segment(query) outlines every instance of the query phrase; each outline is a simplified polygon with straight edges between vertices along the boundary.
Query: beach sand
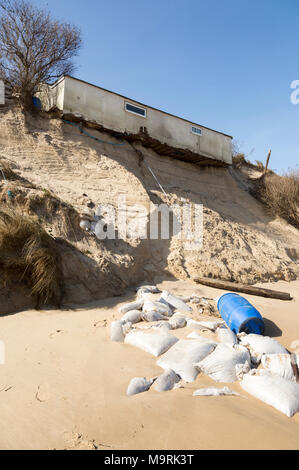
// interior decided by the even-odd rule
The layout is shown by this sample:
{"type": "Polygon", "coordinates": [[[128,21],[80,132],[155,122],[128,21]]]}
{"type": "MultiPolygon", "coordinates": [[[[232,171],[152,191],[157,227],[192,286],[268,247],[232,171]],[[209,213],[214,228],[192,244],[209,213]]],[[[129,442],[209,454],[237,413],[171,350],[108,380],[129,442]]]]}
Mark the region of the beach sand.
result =
{"type": "MultiPolygon", "coordinates": [[[[135,292],[131,288],[124,297],[110,298],[79,309],[38,311],[31,310],[0,318],[0,339],[5,345],[5,364],[0,366],[0,414],[1,418],[0,449],[250,449],[299,449],[299,412],[291,419],[244,392],[237,382],[228,385],[242,396],[204,397],[192,397],[193,390],[207,386],[223,386],[200,374],[195,383],[187,384],[185,388],[159,393],[154,390],[130,397],[125,395],[129,381],[134,377],[153,377],[162,373],[153,356],[129,345],[110,342],[110,323],[122,315],[117,311],[120,305],[135,298],[135,292]]],[[[291,301],[282,301],[246,295],[266,320],[266,334],[274,337],[291,351],[299,350],[299,281],[257,285],[290,292],[295,298],[291,301]]],[[[194,292],[207,297],[215,297],[224,291],[194,284],[190,281],[167,280],[157,285],[178,295],[187,295],[194,292]]],[[[185,337],[193,330],[186,328],[172,332],[179,337],[185,337]]]]}

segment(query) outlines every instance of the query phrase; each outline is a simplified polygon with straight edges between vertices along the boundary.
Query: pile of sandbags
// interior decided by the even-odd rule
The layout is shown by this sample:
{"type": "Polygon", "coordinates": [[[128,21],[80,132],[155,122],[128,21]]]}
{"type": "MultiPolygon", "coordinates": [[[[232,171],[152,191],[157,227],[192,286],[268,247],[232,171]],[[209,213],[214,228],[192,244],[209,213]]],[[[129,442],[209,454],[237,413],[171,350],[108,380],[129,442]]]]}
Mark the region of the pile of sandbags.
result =
{"type": "MultiPolygon", "coordinates": [[[[189,297],[178,297],[166,291],[161,292],[156,286],[142,286],[137,289],[137,297],[135,301],[122,306],[119,310],[122,315],[120,319],[111,323],[111,340],[134,346],[158,358],[156,363],[163,371],[160,376],[151,378],[139,377],[132,378],[126,394],[133,395],[147,391],[152,388],[158,392],[163,392],[183,387],[183,383],[193,383],[201,373],[206,375],[216,382],[225,383],[238,382],[243,390],[289,416],[299,411],[299,392],[298,375],[299,355],[292,355],[275,339],[263,335],[241,333],[237,335],[220,320],[202,321],[194,320],[190,315],[193,309],[186,303],[201,305],[203,300],[194,294],[189,297]],[[186,327],[194,330],[181,340],[172,334],[173,330],[182,329],[186,327]],[[159,298],[154,298],[153,294],[162,294],[159,298]],[[209,336],[205,338],[204,331],[209,336]]],[[[226,387],[220,388],[213,387],[196,389],[192,395],[198,397],[213,396],[231,396],[240,394],[226,387]]]]}
{"type": "MultiPolygon", "coordinates": [[[[155,286],[143,286],[137,289],[137,299],[120,307],[119,312],[123,314],[120,320],[116,321],[111,324],[111,337],[112,341],[123,342],[132,325],[142,322],[159,322],[159,324],[151,326],[154,328],[159,327],[160,332],[165,334],[172,329],[184,328],[188,320],[178,312],[183,311],[188,313],[192,312],[192,308],[188,306],[184,300],[173,295],[164,290],[159,300],[152,300],[152,294],[157,294],[162,292],[155,286]],[[164,326],[162,322],[165,322],[164,326]]],[[[141,336],[131,334],[126,341],[130,344],[138,343],[138,347],[141,347],[138,340],[141,336]]],[[[165,352],[165,348],[155,348],[155,353],[160,350],[165,352]]],[[[143,349],[148,350],[146,344],[143,349]]],[[[141,337],[146,340],[146,335],[141,337]]]]}

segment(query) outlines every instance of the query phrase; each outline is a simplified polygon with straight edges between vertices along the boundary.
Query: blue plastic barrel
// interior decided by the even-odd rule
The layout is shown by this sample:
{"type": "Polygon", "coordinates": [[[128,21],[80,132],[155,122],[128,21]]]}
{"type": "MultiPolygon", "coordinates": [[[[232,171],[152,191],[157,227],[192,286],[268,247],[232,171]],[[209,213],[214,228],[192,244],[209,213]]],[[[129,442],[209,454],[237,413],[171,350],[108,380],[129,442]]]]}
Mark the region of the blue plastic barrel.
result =
{"type": "Polygon", "coordinates": [[[32,101],[34,108],[39,109],[37,110],[41,110],[42,109],[42,105],[40,99],[34,96],[32,99],[32,101]]]}
{"type": "Polygon", "coordinates": [[[262,317],[255,307],[252,306],[246,299],[239,295],[234,293],[228,293],[223,295],[218,299],[217,306],[219,312],[229,328],[235,333],[244,332],[248,334],[253,333],[262,335],[264,331],[264,322],[262,317]]]}

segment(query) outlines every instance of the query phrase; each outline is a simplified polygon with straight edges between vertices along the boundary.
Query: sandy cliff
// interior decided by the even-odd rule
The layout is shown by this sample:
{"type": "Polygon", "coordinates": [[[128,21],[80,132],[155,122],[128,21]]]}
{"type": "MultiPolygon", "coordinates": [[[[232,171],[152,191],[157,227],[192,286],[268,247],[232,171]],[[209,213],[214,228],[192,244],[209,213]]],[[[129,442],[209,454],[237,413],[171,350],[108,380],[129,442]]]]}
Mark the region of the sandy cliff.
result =
{"type": "Polygon", "coordinates": [[[51,119],[47,116],[25,117],[18,107],[0,109],[0,158],[6,161],[22,180],[2,182],[2,200],[9,188],[16,196],[14,204],[20,201],[28,208],[35,198],[43,199],[38,215],[51,235],[70,242],[70,247],[63,244],[61,249],[65,282],[65,301],[79,303],[120,293],[125,286],[133,285],[145,279],[150,280],[167,272],[176,278],[183,279],[199,275],[251,283],[295,279],[299,273],[298,260],[299,244],[298,230],[281,220],[275,219],[268,214],[263,206],[248,193],[232,169],[204,167],[158,155],[149,149],[114,138],[108,134],[92,130],[87,131],[102,141],[100,142],[80,133],[77,127],[68,124],[59,119],[51,119]],[[54,213],[47,201],[47,196],[56,198],[79,214],[92,202],[96,207],[100,204],[111,204],[116,207],[119,196],[126,196],[128,205],[138,204],[148,207],[151,202],[155,204],[204,204],[203,228],[203,245],[201,250],[186,250],[174,236],[169,240],[97,240],[93,235],[85,234],[79,227],[79,218],[70,220],[63,208],[54,213]],[[153,171],[165,193],[159,187],[149,168],[153,171]],[[29,188],[22,183],[26,180],[30,182],[29,188]],[[66,214],[63,222],[62,213],[66,214]]]}

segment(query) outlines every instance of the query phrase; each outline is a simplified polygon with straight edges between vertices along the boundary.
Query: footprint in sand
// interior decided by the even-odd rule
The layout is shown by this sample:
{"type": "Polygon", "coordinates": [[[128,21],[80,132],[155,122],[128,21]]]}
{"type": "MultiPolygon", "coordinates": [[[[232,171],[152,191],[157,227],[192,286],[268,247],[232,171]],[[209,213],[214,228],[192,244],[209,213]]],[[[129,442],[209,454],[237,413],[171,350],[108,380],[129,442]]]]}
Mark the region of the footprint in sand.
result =
{"type": "Polygon", "coordinates": [[[0,385],[0,393],[2,392],[6,392],[12,389],[14,387],[10,386],[6,386],[2,387],[0,385]]]}
{"type": "Polygon", "coordinates": [[[50,388],[48,384],[41,384],[40,386],[39,384],[37,391],[35,395],[36,400],[42,403],[48,401],[51,397],[50,388]]]}
{"type": "Polygon", "coordinates": [[[96,321],[98,322],[94,323],[94,326],[95,328],[104,327],[104,328],[107,327],[107,321],[105,318],[104,320],[96,321]]]}
{"type": "Polygon", "coordinates": [[[61,330],[56,330],[56,331],[52,333],[49,335],[51,339],[56,336],[58,335],[67,333],[67,331],[61,330]]]}
{"type": "Polygon", "coordinates": [[[65,449],[63,450],[98,450],[100,445],[96,444],[95,440],[88,440],[90,439],[84,437],[81,433],[77,432],[74,432],[70,433],[65,433],[66,445],[65,449]]]}

